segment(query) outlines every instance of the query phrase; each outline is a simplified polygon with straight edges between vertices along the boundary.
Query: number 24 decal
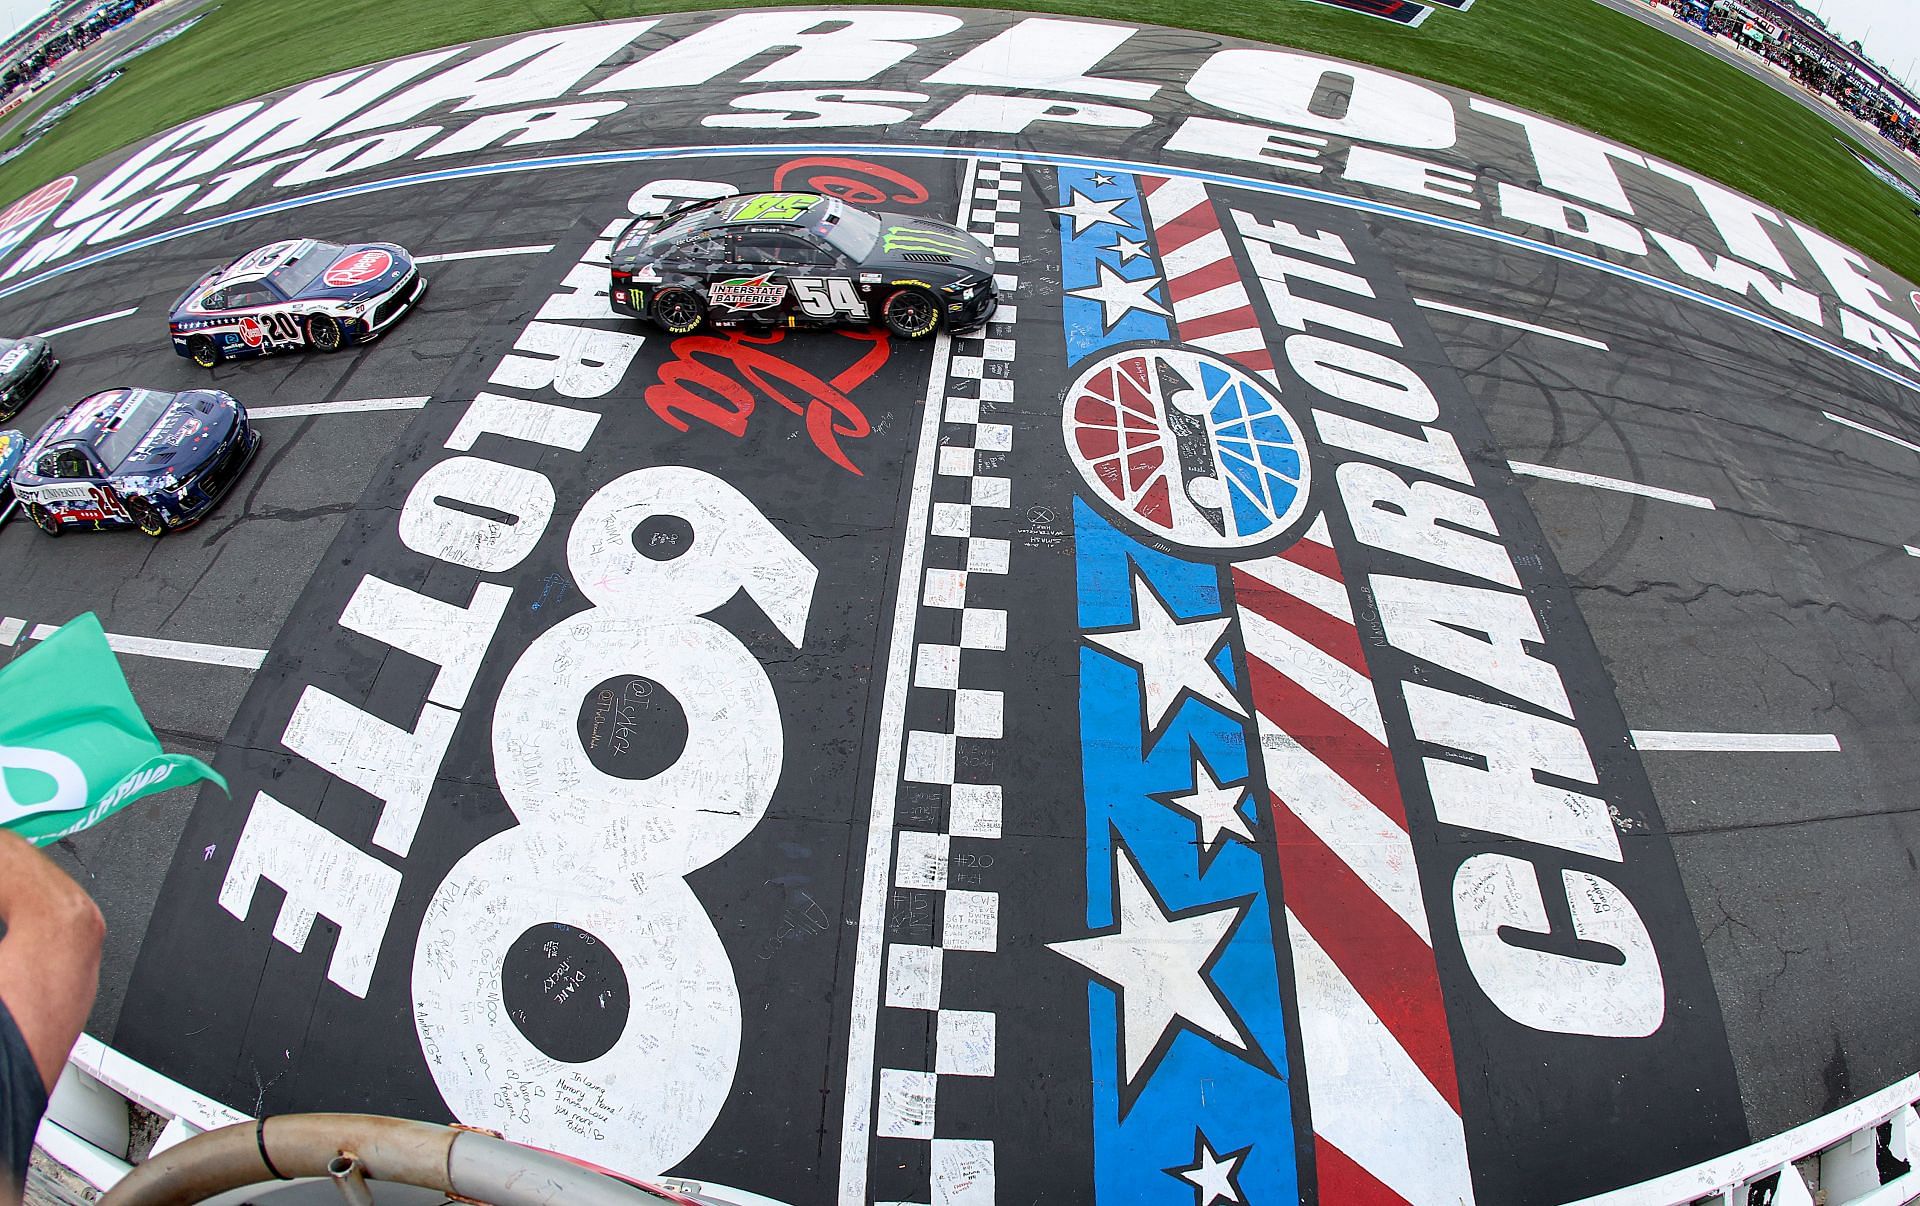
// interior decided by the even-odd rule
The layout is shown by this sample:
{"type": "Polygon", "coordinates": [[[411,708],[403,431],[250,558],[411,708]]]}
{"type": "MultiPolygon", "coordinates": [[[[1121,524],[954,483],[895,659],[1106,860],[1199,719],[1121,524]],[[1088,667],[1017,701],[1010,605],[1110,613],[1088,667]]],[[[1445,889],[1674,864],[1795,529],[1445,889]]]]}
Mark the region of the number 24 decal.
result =
{"type": "Polygon", "coordinates": [[[833,278],[793,278],[791,282],[797,302],[802,312],[810,317],[827,318],[842,314],[858,318],[868,317],[868,308],[849,279],[837,277],[833,278]]]}

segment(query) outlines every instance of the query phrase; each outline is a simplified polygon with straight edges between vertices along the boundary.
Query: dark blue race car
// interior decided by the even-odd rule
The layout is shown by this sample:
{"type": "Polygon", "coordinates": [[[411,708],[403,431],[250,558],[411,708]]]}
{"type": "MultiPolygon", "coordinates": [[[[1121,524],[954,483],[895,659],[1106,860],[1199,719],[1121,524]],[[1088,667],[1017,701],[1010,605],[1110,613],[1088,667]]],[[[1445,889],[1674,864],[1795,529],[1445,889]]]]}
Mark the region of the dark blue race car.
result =
{"type": "Polygon", "coordinates": [[[168,320],[174,351],[209,369],[223,361],[311,347],[326,352],[379,337],[419,301],[427,285],[406,249],[387,243],[342,245],[304,239],[272,243],[204,276],[175,301],[168,320]]]}
{"type": "Polygon", "coordinates": [[[122,387],[86,397],[56,416],[23,452],[12,472],[10,489],[34,524],[53,537],[72,525],[95,529],[134,527],[154,538],[205,516],[233,484],[257,450],[261,439],[249,424],[243,407],[230,395],[209,389],[174,393],[122,387]]]}

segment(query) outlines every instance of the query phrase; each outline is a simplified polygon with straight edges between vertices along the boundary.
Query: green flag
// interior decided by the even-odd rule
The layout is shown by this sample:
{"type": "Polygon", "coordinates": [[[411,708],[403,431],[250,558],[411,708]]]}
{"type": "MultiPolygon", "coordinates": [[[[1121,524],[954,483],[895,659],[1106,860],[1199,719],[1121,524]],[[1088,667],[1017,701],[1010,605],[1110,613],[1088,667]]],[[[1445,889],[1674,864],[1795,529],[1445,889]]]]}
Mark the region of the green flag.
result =
{"type": "Polygon", "coordinates": [[[92,826],[139,797],[209,778],[226,791],[225,779],[199,759],[165,753],[138,708],[96,615],[85,613],[0,669],[0,825],[41,846],[92,826]]]}

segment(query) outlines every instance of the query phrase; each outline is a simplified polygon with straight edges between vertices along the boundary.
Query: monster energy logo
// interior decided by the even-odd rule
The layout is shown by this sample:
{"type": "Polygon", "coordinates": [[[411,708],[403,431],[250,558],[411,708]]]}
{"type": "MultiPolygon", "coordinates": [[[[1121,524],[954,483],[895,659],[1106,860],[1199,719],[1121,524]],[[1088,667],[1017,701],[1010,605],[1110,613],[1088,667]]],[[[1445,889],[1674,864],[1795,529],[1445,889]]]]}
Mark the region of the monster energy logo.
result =
{"type": "Polygon", "coordinates": [[[963,236],[918,228],[896,227],[885,229],[883,240],[883,250],[888,253],[901,252],[919,252],[954,256],[963,255],[969,250],[963,236]]]}

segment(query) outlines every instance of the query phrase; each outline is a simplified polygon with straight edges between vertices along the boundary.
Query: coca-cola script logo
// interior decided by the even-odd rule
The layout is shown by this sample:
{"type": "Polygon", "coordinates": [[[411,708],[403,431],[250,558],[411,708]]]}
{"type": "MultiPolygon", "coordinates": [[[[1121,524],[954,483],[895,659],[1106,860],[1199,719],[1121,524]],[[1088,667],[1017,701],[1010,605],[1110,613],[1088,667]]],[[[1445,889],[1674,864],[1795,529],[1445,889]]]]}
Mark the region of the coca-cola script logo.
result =
{"type": "Polygon", "coordinates": [[[334,264],[328,269],[323,278],[326,284],[333,287],[349,287],[364,284],[377,278],[387,272],[393,266],[393,258],[390,253],[379,249],[370,249],[361,251],[334,264]]]}

